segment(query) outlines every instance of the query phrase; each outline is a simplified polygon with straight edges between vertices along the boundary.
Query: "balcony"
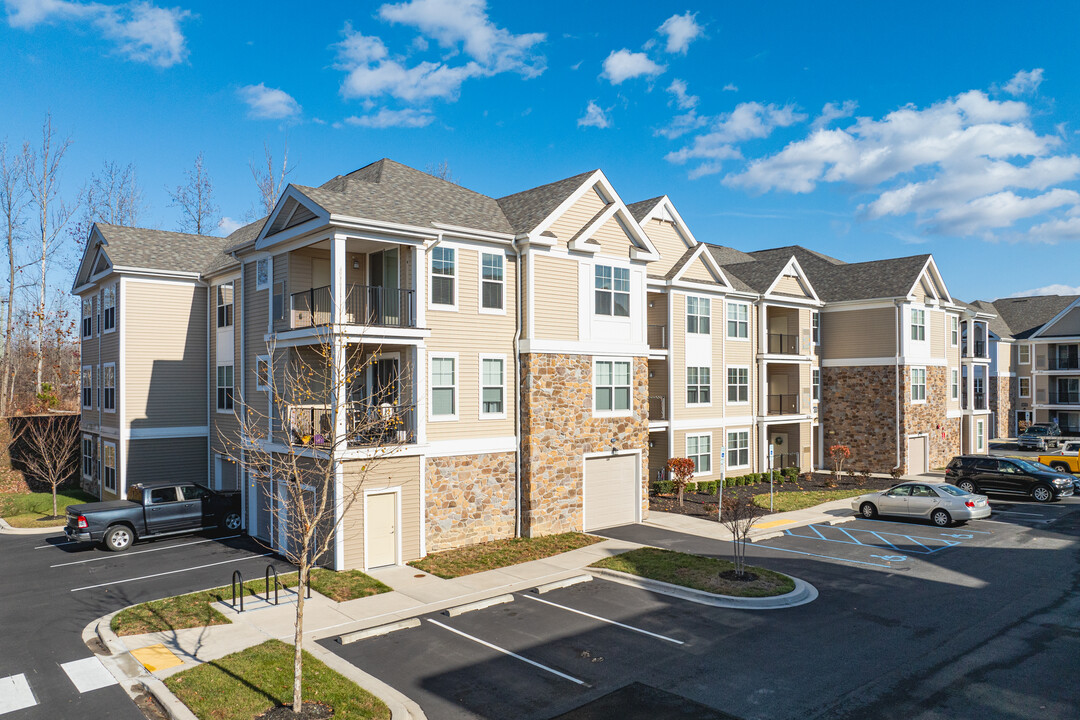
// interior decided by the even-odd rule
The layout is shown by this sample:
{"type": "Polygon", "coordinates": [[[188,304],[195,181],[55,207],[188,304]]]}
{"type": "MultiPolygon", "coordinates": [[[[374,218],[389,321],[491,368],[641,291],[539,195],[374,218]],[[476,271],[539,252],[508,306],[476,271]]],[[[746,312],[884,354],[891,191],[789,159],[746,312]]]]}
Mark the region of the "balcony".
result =
{"type": "MultiPolygon", "coordinates": [[[[381,447],[391,445],[411,444],[416,442],[416,409],[414,405],[396,405],[384,404],[376,406],[359,403],[351,403],[346,407],[347,447],[381,447]]],[[[332,409],[327,405],[289,405],[284,414],[288,428],[285,432],[288,444],[328,449],[333,443],[332,435],[333,427],[332,409]]]]}
{"type": "Polygon", "coordinates": [[[799,355],[799,339],[797,335],[793,335],[773,333],[769,333],[767,337],[768,343],[767,353],[772,354],[799,355]]]}
{"type": "Polygon", "coordinates": [[[656,421],[667,420],[666,413],[666,396],[648,396],[648,417],[650,421],[656,421]]]}
{"type": "Polygon", "coordinates": [[[647,327],[648,344],[650,349],[659,350],[668,348],[667,341],[666,325],[650,324],[647,327]]]}
{"type": "Polygon", "coordinates": [[[966,358],[973,358],[988,359],[989,357],[987,350],[986,342],[982,340],[977,340],[971,343],[964,339],[962,343],[962,356],[966,358]],[[969,348],[971,351],[969,354],[969,348]]]}
{"type": "Polygon", "coordinates": [[[767,415],[791,415],[799,413],[799,394],[769,394],[767,397],[767,415]]]}
{"type": "Polygon", "coordinates": [[[1048,404],[1055,405],[1080,405],[1080,392],[1076,391],[1070,392],[1060,392],[1050,391],[1048,404]]]}
{"type": "Polygon", "coordinates": [[[774,453],[773,462],[773,470],[778,471],[790,467],[800,467],[801,460],[798,452],[790,452],[788,453],[774,453]]]}
{"type": "Polygon", "coordinates": [[[1059,352],[1058,354],[1051,354],[1049,361],[1049,370],[1055,371],[1071,371],[1080,370],[1080,356],[1076,353],[1059,352]]]}
{"type": "MultiPolygon", "coordinates": [[[[979,410],[987,410],[987,401],[985,392],[978,391],[974,393],[974,405],[970,409],[979,410]]],[[[968,399],[968,392],[964,388],[961,393],[961,408],[965,410],[969,409],[968,399]]]]}
{"type": "MultiPolygon", "coordinates": [[[[362,285],[348,285],[343,310],[343,323],[350,324],[385,327],[416,328],[415,290],[362,285]]],[[[333,316],[333,301],[330,286],[324,286],[291,294],[290,317],[290,328],[297,329],[331,325],[333,316]]]]}

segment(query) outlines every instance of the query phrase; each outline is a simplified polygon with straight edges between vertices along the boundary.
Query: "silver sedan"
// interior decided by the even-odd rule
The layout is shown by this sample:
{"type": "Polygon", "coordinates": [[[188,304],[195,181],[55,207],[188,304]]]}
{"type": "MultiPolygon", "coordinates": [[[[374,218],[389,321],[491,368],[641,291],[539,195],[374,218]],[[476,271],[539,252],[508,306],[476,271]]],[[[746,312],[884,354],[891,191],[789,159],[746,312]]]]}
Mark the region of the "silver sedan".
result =
{"type": "Polygon", "coordinates": [[[927,518],[939,527],[946,527],[956,522],[985,518],[991,516],[991,508],[986,496],[970,493],[951,484],[936,483],[909,482],[900,484],[887,490],[858,496],[852,500],[852,508],[865,518],[872,519],[879,515],[927,518]]]}

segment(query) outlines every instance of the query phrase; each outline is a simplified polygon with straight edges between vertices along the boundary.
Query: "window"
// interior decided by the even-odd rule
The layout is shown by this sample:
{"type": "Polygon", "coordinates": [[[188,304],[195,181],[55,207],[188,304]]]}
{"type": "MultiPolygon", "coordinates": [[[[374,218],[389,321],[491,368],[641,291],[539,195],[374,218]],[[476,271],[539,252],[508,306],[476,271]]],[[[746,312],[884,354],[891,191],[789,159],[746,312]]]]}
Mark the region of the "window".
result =
{"type": "Polygon", "coordinates": [[[82,476],[87,479],[94,478],[94,442],[92,438],[87,436],[82,436],[82,476]]]}
{"type": "Polygon", "coordinates": [[[631,377],[629,361],[597,361],[594,368],[595,378],[595,410],[603,412],[624,412],[630,410],[631,394],[631,377]]]}
{"type": "Polygon", "coordinates": [[[688,367],[686,371],[687,375],[687,404],[690,405],[711,403],[711,371],[709,367],[688,367]]]}
{"type": "Polygon", "coordinates": [[[820,344],[820,313],[817,311],[813,311],[811,315],[812,325],[812,341],[814,345],[820,344]]]}
{"type": "Polygon", "coordinates": [[[103,366],[102,373],[103,399],[103,409],[108,412],[114,412],[116,400],[115,395],[115,364],[110,363],[103,366]]]}
{"type": "Polygon", "coordinates": [[[488,310],[504,310],[504,256],[497,254],[481,253],[481,308],[488,310]]]}
{"type": "Polygon", "coordinates": [[[91,409],[93,406],[93,372],[91,366],[82,366],[81,373],[81,385],[82,405],[83,409],[91,409]]]}
{"type": "Polygon", "coordinates": [[[263,258],[256,261],[256,290],[262,290],[270,286],[270,258],[263,258]]]}
{"type": "Polygon", "coordinates": [[[116,489],[116,446],[111,443],[105,442],[103,448],[103,477],[105,489],[115,493],[116,489]]]}
{"type": "Polygon", "coordinates": [[[1031,379],[1028,377],[1018,378],[1018,393],[1020,398],[1030,398],[1031,379]]]}
{"type": "Polygon", "coordinates": [[[728,303],[727,308],[727,338],[748,339],[749,315],[749,305],[741,303],[728,303]]]}
{"type": "Polygon", "coordinates": [[[221,365],[217,367],[217,411],[233,411],[233,365],[221,365]]]}
{"type": "Polygon", "coordinates": [[[96,407],[101,408],[102,406],[102,386],[101,379],[102,377],[101,366],[99,365],[94,368],[94,376],[93,381],[96,394],[96,407]]]}
{"type": "Polygon", "coordinates": [[[955,347],[959,344],[959,319],[955,316],[950,316],[950,346],[955,347]]]}
{"type": "Polygon", "coordinates": [[[814,368],[812,371],[812,399],[815,401],[820,401],[820,369],[814,368]]]}
{"type": "Polygon", "coordinates": [[[740,431],[731,431],[727,433],[727,464],[729,468],[749,467],[749,430],[742,430],[740,431]]]}
{"type": "Polygon", "coordinates": [[[505,391],[504,369],[505,361],[501,358],[481,357],[481,416],[494,416],[505,417],[504,399],[505,391]]]}
{"type": "Polygon", "coordinates": [[[984,420],[976,420],[976,451],[981,452],[985,451],[985,441],[984,420]]]}
{"type": "Polygon", "coordinates": [[[101,316],[102,304],[100,293],[94,297],[94,317],[95,331],[99,336],[102,331],[102,320],[101,316]]]}
{"type": "Polygon", "coordinates": [[[602,265],[596,265],[595,270],[595,314],[619,317],[629,317],[629,292],[630,288],[629,269],[602,265]]]}
{"type": "Polygon", "coordinates": [[[149,496],[148,504],[153,505],[174,502],[178,500],[176,487],[166,487],[164,488],[155,488],[151,489],[149,496]]]}
{"type": "Polygon", "coordinates": [[[920,309],[913,309],[911,311],[911,339],[917,341],[921,341],[925,340],[925,311],[920,309]]]}
{"type": "Polygon", "coordinates": [[[217,286],[217,328],[231,327],[233,324],[233,283],[227,283],[217,286]]]}
{"type": "Polygon", "coordinates": [[[209,497],[209,493],[206,489],[196,485],[184,485],[179,488],[180,492],[180,496],[182,500],[200,500],[205,497],[209,497]]]}
{"type": "Polygon", "coordinates": [[[914,402],[924,402],[926,399],[926,372],[925,368],[912,368],[910,372],[911,384],[911,400],[914,402]]]}
{"type": "Polygon", "coordinates": [[[116,300],[116,285],[109,285],[103,289],[103,332],[109,332],[115,330],[116,300]]]}
{"type": "Polygon", "coordinates": [[[454,420],[457,416],[456,357],[431,357],[431,417],[454,420]]]}
{"type": "Polygon", "coordinates": [[[93,303],[91,298],[84,298],[82,301],[82,338],[88,338],[92,337],[93,321],[93,303]]]}
{"type": "Polygon", "coordinates": [[[1018,348],[1018,360],[1019,364],[1030,364],[1030,345],[1019,345],[1018,348]]]}
{"type": "Polygon", "coordinates": [[[431,303],[435,305],[456,306],[455,279],[455,249],[438,246],[432,250],[431,271],[431,290],[432,294],[431,303]]]}
{"type": "Polygon", "coordinates": [[[285,283],[281,282],[273,283],[272,300],[272,306],[273,320],[283,320],[285,317],[285,283]]]}
{"type": "Polygon", "coordinates": [[[951,399],[956,401],[959,397],[959,369],[951,369],[951,399]]]}
{"type": "Polygon", "coordinates": [[[698,334],[710,334],[710,300],[706,298],[687,296],[687,332],[698,334]]]}
{"type": "Polygon", "coordinates": [[[271,385],[271,372],[269,358],[268,356],[258,356],[256,360],[256,384],[257,390],[268,391],[271,385]]]}
{"type": "Polygon", "coordinates": [[[703,475],[711,473],[712,469],[711,456],[711,434],[703,434],[701,435],[687,435],[686,440],[686,456],[694,461],[695,475],[703,475]]]}
{"type": "Polygon", "coordinates": [[[744,368],[729,367],[727,371],[728,380],[727,385],[728,389],[728,393],[727,397],[728,403],[745,403],[749,402],[749,368],[744,368]]]}

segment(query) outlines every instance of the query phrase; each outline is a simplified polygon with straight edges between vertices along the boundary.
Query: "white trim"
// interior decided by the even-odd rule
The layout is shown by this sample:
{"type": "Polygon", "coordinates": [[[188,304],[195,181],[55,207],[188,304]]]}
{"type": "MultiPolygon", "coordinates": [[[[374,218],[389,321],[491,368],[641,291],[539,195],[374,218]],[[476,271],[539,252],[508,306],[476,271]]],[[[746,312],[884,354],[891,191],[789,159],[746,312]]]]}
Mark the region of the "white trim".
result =
{"type": "Polygon", "coordinates": [[[701,281],[683,277],[698,258],[703,258],[707,269],[713,276],[719,287],[713,290],[723,292],[733,290],[731,283],[705,244],[699,244],[683,266],[671,279],[671,283],[686,282],[701,282],[701,281]]]}
{"type": "Polygon", "coordinates": [[[117,310],[118,290],[119,282],[105,284],[102,288],[100,296],[102,305],[102,328],[101,333],[102,335],[114,333],[117,329],[117,310]],[[104,304],[105,293],[111,289],[112,290],[113,300],[112,311],[113,309],[113,327],[105,329],[105,313],[106,307],[104,304]]]}
{"type": "Polygon", "coordinates": [[[1043,332],[1050,329],[1052,326],[1062,319],[1075,308],[1080,307],[1080,297],[1071,303],[1051,319],[1038,328],[1039,329],[1031,335],[1031,339],[1040,338],[1046,338],[1048,342],[1060,341],[1062,338],[1051,336],[1044,336],[1043,332]]]}
{"type": "Polygon", "coordinates": [[[80,369],[80,405],[82,410],[93,410],[94,391],[93,372],[93,365],[82,365],[80,369]],[[90,382],[89,386],[91,403],[87,405],[83,403],[86,387],[83,383],[83,374],[88,370],[90,374],[90,382]]]}
{"type": "Polygon", "coordinates": [[[1031,377],[1017,377],[1017,386],[1018,398],[1025,399],[1031,399],[1031,377]],[[1022,392],[1023,383],[1026,379],[1028,387],[1028,392],[1026,393],[1022,392]]]}
{"type": "Polygon", "coordinates": [[[777,275],[767,290],[763,293],[763,297],[774,297],[781,298],[788,302],[801,302],[798,300],[785,295],[775,295],[774,291],[776,286],[783,277],[789,276],[792,272],[806,291],[808,290],[810,297],[806,299],[819,306],[823,304],[812,285],[808,277],[799,264],[797,258],[793,255],[785,266],[777,275]]]}
{"type": "Polygon", "coordinates": [[[422,450],[427,457],[445,457],[515,452],[517,448],[515,435],[478,438],[466,438],[449,440],[433,441],[427,444],[422,450]]]}
{"type": "MultiPolygon", "coordinates": [[[[459,400],[459,391],[461,380],[461,368],[458,352],[430,352],[428,356],[428,374],[427,378],[428,402],[428,422],[453,422],[459,419],[461,412],[459,400]],[[433,402],[435,386],[432,379],[434,365],[434,361],[439,359],[451,359],[454,363],[454,382],[453,387],[454,411],[453,415],[435,415],[433,411],[433,402]]],[[[438,386],[442,389],[446,386],[438,386]]]]}
{"type": "Polygon", "coordinates": [[[634,389],[634,362],[625,357],[603,356],[593,357],[592,370],[592,398],[591,409],[593,418],[611,418],[632,416],[634,411],[633,393],[634,389]],[[597,365],[601,362],[612,363],[612,410],[601,410],[597,408],[597,365]],[[625,410],[615,410],[615,390],[619,387],[629,387],[630,392],[629,407],[625,410]],[[629,368],[629,386],[615,385],[615,363],[627,364],[629,368]]]}
{"type": "Polygon", "coordinates": [[[894,357],[877,357],[842,359],[822,359],[820,363],[822,367],[845,367],[880,366],[884,365],[893,366],[899,363],[901,366],[916,364],[921,367],[939,367],[948,365],[948,360],[944,358],[913,358],[901,356],[900,358],[894,357]]]}
{"type": "Polygon", "coordinates": [[[102,374],[101,378],[102,392],[102,411],[109,414],[116,414],[118,401],[117,396],[117,362],[102,363],[102,374]],[[106,387],[105,382],[105,370],[112,367],[112,389],[113,393],[112,400],[112,408],[107,408],[104,403],[106,387]]]}
{"type": "Polygon", "coordinates": [[[610,356],[629,357],[646,357],[652,354],[647,344],[643,343],[621,343],[601,341],[568,341],[538,340],[522,340],[519,344],[519,354],[537,353],[552,354],[594,355],[602,354],[610,356]]]}
{"type": "Polygon", "coordinates": [[[750,451],[752,446],[752,426],[735,426],[730,428],[724,427],[724,447],[725,457],[728,462],[731,458],[730,434],[740,433],[745,431],[747,435],[747,443],[746,448],[747,456],[747,460],[746,464],[735,465],[727,462],[725,467],[726,471],[748,469],[753,466],[753,455],[750,451]]]}
{"type": "Polygon", "coordinates": [[[259,362],[265,362],[267,366],[267,379],[269,383],[273,376],[273,369],[269,355],[256,355],[256,390],[269,392],[270,388],[270,385],[263,385],[259,384],[259,362]]]}
{"type": "Polygon", "coordinates": [[[1017,345],[1017,365],[1031,365],[1031,356],[1033,345],[1028,343],[1021,343],[1017,345]],[[1023,355],[1026,350],[1027,360],[1023,359],[1023,355]]]}
{"type": "Polygon", "coordinates": [[[508,285],[507,278],[508,255],[506,251],[494,252],[486,252],[478,249],[477,254],[478,263],[477,308],[478,314],[495,315],[507,315],[507,289],[508,285]],[[484,254],[502,258],[502,273],[503,279],[499,281],[485,281],[483,274],[483,266],[484,254]],[[498,309],[492,308],[485,308],[483,304],[483,288],[485,282],[498,282],[501,288],[502,307],[498,309]]]}
{"type": "MultiPolygon", "coordinates": [[[[752,317],[750,309],[752,303],[725,298],[723,315],[724,329],[722,337],[726,340],[738,342],[750,342],[752,334],[751,329],[752,321],[752,317]],[[728,308],[731,306],[742,306],[746,308],[746,319],[747,333],[746,337],[733,336],[729,334],[728,325],[728,308]]],[[[738,323],[743,321],[735,320],[738,323]]]]}
{"type": "Polygon", "coordinates": [[[949,347],[958,347],[960,334],[959,321],[959,316],[951,313],[945,313],[949,321],[949,326],[947,330],[949,334],[949,347]]]}
{"type": "Polygon", "coordinates": [[[101,491],[108,490],[120,497],[120,489],[117,455],[117,443],[102,439],[102,452],[100,460],[101,464],[101,491]],[[109,490],[106,483],[106,449],[110,447],[113,449],[113,488],[109,490]]]}
{"type": "MultiPolygon", "coordinates": [[[[364,552],[364,571],[370,569],[368,549],[369,547],[367,530],[371,527],[368,521],[368,498],[373,495],[395,494],[395,560],[393,565],[401,565],[402,557],[402,546],[403,530],[401,521],[402,505],[402,486],[397,486],[365,490],[363,494],[363,512],[364,534],[363,538],[364,552]]],[[[422,535],[424,531],[422,527],[420,531],[422,535]]]]}
{"type": "Polygon", "coordinates": [[[642,522],[642,449],[637,449],[613,451],[582,453],[582,482],[581,486],[582,508],[582,529],[584,530],[585,513],[587,498],[587,464],[589,459],[629,456],[637,456],[637,462],[633,464],[635,468],[634,499],[634,522],[642,522]]]}
{"type": "Polygon", "coordinates": [[[688,365],[684,368],[685,374],[685,379],[684,386],[686,391],[686,395],[684,399],[684,405],[688,408],[703,408],[712,406],[713,386],[712,367],[709,365],[688,365]],[[689,370],[692,368],[699,371],[699,382],[694,383],[694,386],[700,388],[704,386],[708,387],[709,398],[709,402],[695,402],[691,403],[689,400],[689,389],[691,385],[689,381],[689,370]],[[700,370],[704,369],[709,372],[709,379],[708,383],[704,384],[700,382],[700,370]]]}
{"type": "Polygon", "coordinates": [[[93,465],[93,449],[96,444],[95,439],[91,433],[81,432],[79,448],[80,464],[80,478],[87,481],[92,481],[92,474],[93,470],[91,467],[91,475],[86,474],[85,469],[86,465],[85,444],[88,440],[91,444],[91,456],[90,454],[91,465],[93,465]]]}
{"type": "Polygon", "coordinates": [[[215,399],[213,405],[217,414],[223,414],[234,415],[237,401],[236,390],[235,364],[231,362],[229,363],[221,363],[215,364],[214,379],[214,395],[215,399]],[[224,409],[219,407],[218,394],[218,390],[222,387],[230,387],[233,408],[224,409]],[[220,369],[227,367],[232,369],[232,384],[229,386],[222,386],[218,385],[218,373],[220,369]]]}
{"type": "Polygon", "coordinates": [[[960,369],[956,368],[949,368],[950,372],[950,384],[949,401],[959,401],[960,397],[960,369]]]}
{"type": "Polygon", "coordinates": [[[708,471],[699,471],[695,462],[695,471],[692,476],[693,478],[704,477],[708,477],[714,474],[714,466],[713,457],[714,453],[713,434],[711,430],[707,432],[685,433],[684,438],[684,457],[690,458],[689,447],[689,439],[692,437],[697,438],[708,437],[709,441],[709,450],[708,454],[710,467],[708,471]]]}
{"type": "MultiPolygon", "coordinates": [[[[126,307],[127,303],[126,286],[130,280],[124,277],[120,277],[117,283],[116,297],[117,309],[115,318],[118,330],[117,338],[118,346],[118,369],[116,375],[117,392],[116,402],[118,414],[117,416],[121,439],[130,431],[128,424],[128,414],[126,410],[126,392],[121,391],[126,373],[126,341],[127,337],[126,324],[126,307]]],[[[126,496],[127,482],[127,460],[129,453],[129,444],[120,455],[118,472],[119,472],[118,482],[122,496],[126,496]]]]}
{"type": "Polygon", "coordinates": [[[461,291],[460,284],[460,258],[459,249],[450,244],[444,246],[440,244],[430,249],[425,255],[427,262],[426,272],[429,291],[427,309],[432,311],[443,312],[458,312],[458,299],[461,291]],[[451,278],[453,282],[453,304],[434,303],[433,276],[434,251],[441,249],[448,250],[453,253],[453,275],[439,275],[443,278],[451,278]]]}
{"type": "Polygon", "coordinates": [[[926,404],[928,397],[928,377],[926,371],[926,367],[920,366],[911,366],[908,373],[910,386],[908,397],[908,402],[913,405],[919,405],[926,404]],[[922,373],[922,382],[920,383],[923,389],[923,396],[920,400],[912,397],[914,390],[917,385],[913,374],[918,371],[922,373]]]}
{"type": "MultiPolygon", "coordinates": [[[[334,571],[345,571],[345,546],[343,521],[344,515],[344,464],[338,459],[334,464],[335,509],[334,542],[334,571]]],[[[424,500],[421,496],[421,505],[424,500]]]]}
{"type": "Polygon", "coordinates": [[[507,394],[507,356],[503,354],[491,354],[479,353],[478,358],[478,374],[477,378],[479,394],[477,411],[479,420],[505,420],[507,416],[507,407],[508,403],[507,394]],[[497,360],[501,362],[502,370],[502,399],[501,404],[503,412],[495,413],[486,413],[483,408],[484,404],[483,392],[485,387],[484,382],[484,364],[485,360],[497,360]]]}
{"type": "Polygon", "coordinates": [[[749,406],[753,395],[750,390],[752,384],[751,377],[752,379],[751,366],[747,365],[736,365],[733,364],[724,366],[724,405],[737,406],[749,406]],[[747,380],[746,384],[747,394],[747,400],[743,401],[729,401],[729,391],[730,383],[728,374],[730,370],[746,370],[747,374],[747,380]]]}
{"type": "Polygon", "coordinates": [[[208,436],[210,430],[208,426],[171,426],[167,427],[137,428],[124,429],[122,437],[131,440],[178,438],[199,438],[208,436]]]}
{"type": "Polygon", "coordinates": [[[426,472],[427,458],[422,455],[419,459],[419,536],[419,556],[422,558],[427,555],[426,543],[427,525],[427,495],[426,472]]]}

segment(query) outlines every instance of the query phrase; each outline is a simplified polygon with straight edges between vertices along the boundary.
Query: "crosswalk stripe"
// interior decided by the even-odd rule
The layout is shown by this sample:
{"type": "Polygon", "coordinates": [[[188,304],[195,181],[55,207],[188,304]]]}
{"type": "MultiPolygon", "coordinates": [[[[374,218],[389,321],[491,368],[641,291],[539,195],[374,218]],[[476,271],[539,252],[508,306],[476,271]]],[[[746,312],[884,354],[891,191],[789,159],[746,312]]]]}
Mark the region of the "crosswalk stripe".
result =
{"type": "Polygon", "coordinates": [[[60,665],[80,694],[118,683],[116,679],[104,666],[96,655],[82,659],[65,663],[60,665]]]}
{"type": "Polygon", "coordinates": [[[24,674],[0,678],[0,715],[29,707],[35,706],[37,703],[24,674]]]}

